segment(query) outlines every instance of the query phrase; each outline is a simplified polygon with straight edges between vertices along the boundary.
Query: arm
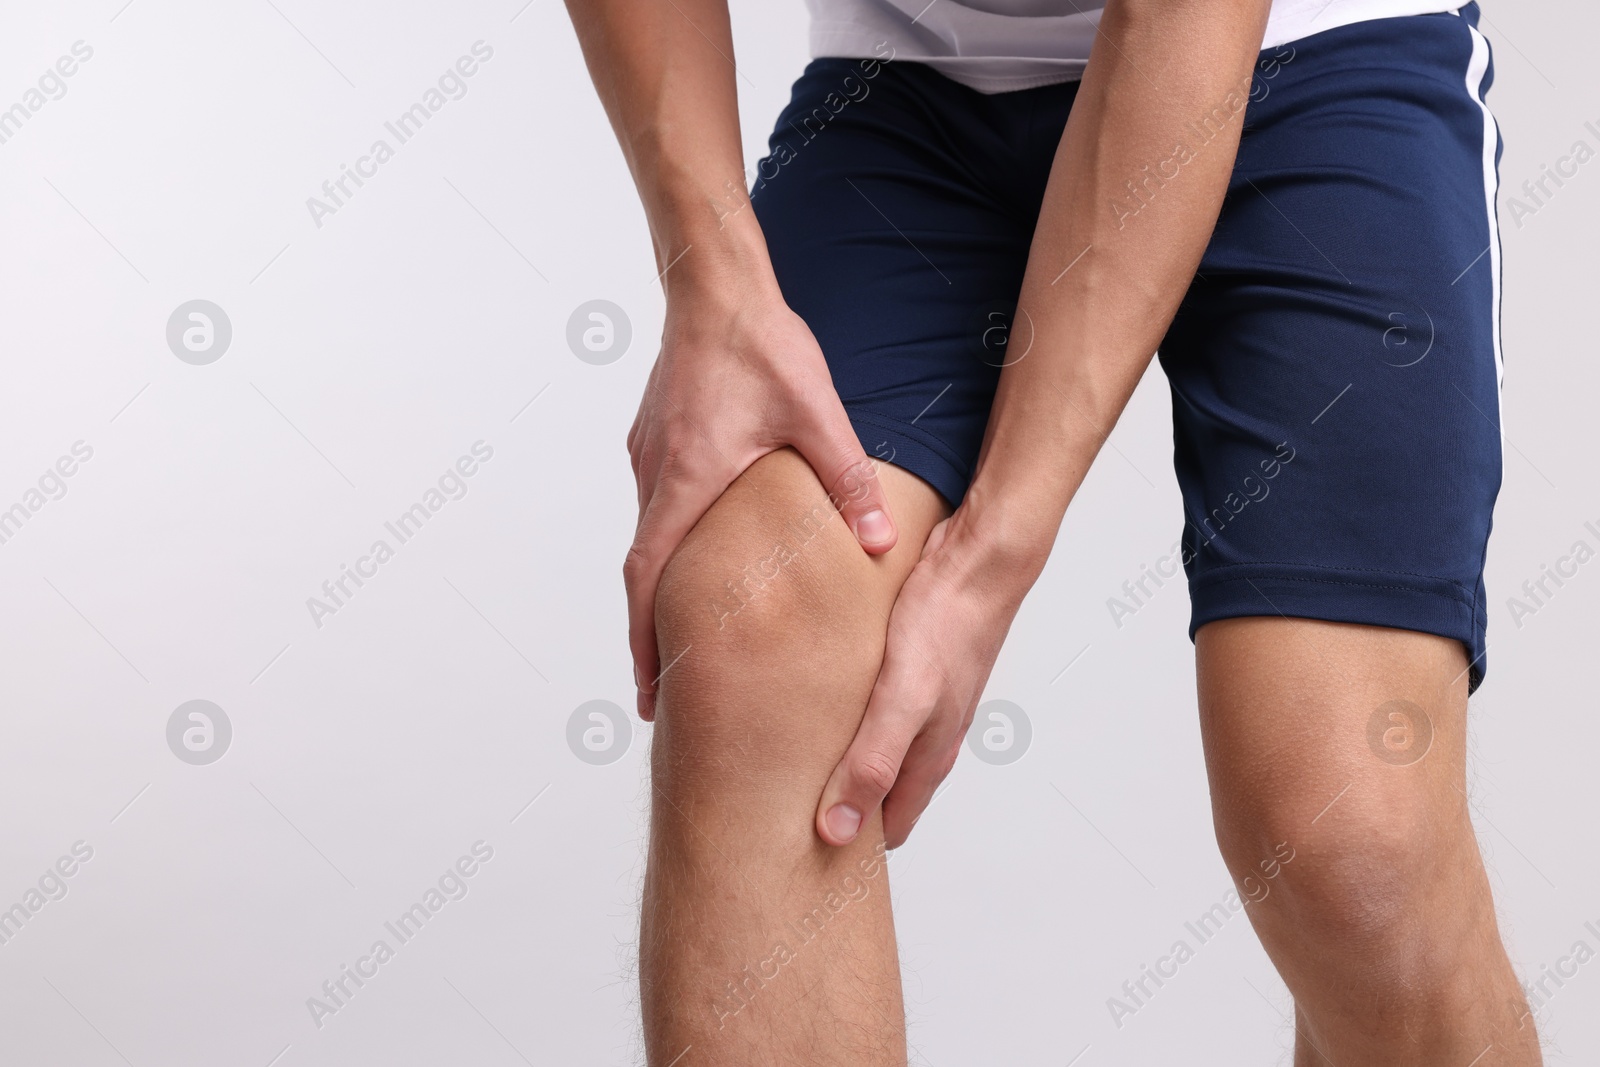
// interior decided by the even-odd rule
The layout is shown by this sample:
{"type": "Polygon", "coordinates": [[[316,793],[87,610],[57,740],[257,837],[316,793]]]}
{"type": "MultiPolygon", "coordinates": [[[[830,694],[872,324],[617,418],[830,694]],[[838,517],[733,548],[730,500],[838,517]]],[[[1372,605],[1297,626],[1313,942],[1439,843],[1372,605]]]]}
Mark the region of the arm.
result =
{"type": "Polygon", "coordinates": [[[592,79],[616,133],[645,209],[667,303],[662,345],[627,443],[639,490],[640,520],[624,566],[631,643],[641,716],[651,718],[656,680],[660,672],[654,621],[656,585],[673,551],[724,489],[760,456],[790,444],[809,461],[866,552],[883,553],[894,546],[896,533],[884,494],[837,397],[821,352],[809,330],[785,304],[747,197],[738,122],[733,50],[726,0],[566,0],[592,79]]]}
{"type": "Polygon", "coordinates": [[[1113,0],[1107,6],[1095,55],[1058,149],[1019,301],[1024,334],[1031,318],[1035,351],[1003,371],[975,481],[969,519],[1017,567],[1029,587],[1042,570],[1066,508],[1145,370],[1179,306],[1212,234],[1234,164],[1245,106],[1269,6],[1265,0],[1223,0],[1207,4],[1169,0],[1113,0]],[[1191,130],[1204,120],[1221,130],[1203,146],[1191,130]],[[1154,196],[1142,208],[1130,191],[1129,182],[1154,196]]]}
{"type": "Polygon", "coordinates": [[[954,761],[1012,617],[1045,564],[1066,508],[1147,366],[1186,291],[1216,222],[1236,155],[1243,112],[1269,9],[1269,0],[1107,0],[1093,52],[1056,155],[1029,257],[1010,345],[1027,353],[1004,368],[973,483],[961,507],[932,534],[891,615],[888,649],[861,730],[825,788],[818,808],[818,831],[833,844],[846,840],[828,829],[828,813],[839,803],[866,812],[883,800],[886,835],[892,846],[901,844],[954,761]],[[1202,146],[1189,128],[1204,119],[1221,130],[1202,146]],[[1137,210],[1128,185],[1148,182],[1154,194],[1137,210]]]}

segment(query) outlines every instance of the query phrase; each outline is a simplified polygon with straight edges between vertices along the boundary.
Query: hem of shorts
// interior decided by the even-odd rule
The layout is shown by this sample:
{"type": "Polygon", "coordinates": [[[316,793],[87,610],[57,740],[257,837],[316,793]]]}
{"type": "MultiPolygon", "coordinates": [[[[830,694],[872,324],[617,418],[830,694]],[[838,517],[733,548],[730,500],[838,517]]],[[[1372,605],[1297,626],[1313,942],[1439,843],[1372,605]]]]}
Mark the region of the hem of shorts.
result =
{"type": "Polygon", "coordinates": [[[1477,627],[1475,596],[1454,580],[1376,570],[1333,569],[1315,566],[1236,564],[1202,575],[1190,583],[1191,609],[1190,640],[1205,623],[1236,617],[1279,616],[1388,627],[1438,635],[1461,642],[1469,656],[1468,693],[1474,693],[1486,675],[1485,634],[1477,627]]]}
{"type": "Polygon", "coordinates": [[[868,457],[905,469],[926,481],[954,508],[960,505],[970,481],[970,471],[950,454],[947,446],[932,435],[909,424],[845,404],[846,413],[868,457]],[[885,444],[890,448],[887,455],[882,451],[885,444]]]}

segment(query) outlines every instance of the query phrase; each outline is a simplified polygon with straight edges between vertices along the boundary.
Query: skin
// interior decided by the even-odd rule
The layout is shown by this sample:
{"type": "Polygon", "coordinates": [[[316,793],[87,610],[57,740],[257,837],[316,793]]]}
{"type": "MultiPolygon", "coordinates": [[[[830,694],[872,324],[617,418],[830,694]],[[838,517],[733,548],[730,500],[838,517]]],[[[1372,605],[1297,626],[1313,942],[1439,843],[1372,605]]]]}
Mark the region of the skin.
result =
{"type": "Polygon", "coordinates": [[[1533,1021],[1502,946],[1489,886],[1468,812],[1466,773],[1467,658],[1460,643],[1432,635],[1366,626],[1276,617],[1227,619],[1205,625],[1195,634],[1201,723],[1218,845],[1240,891],[1255,930],[1296,1000],[1296,1067],[1336,1064],[1433,1065],[1529,1065],[1541,1062],[1533,1021]],[[1385,759],[1374,750],[1367,731],[1376,710],[1406,700],[1411,744],[1385,759]],[[1294,857],[1266,878],[1276,848],[1284,842],[1294,857]]]}
{"type": "Polygon", "coordinates": [[[650,720],[661,663],[652,619],[661,572],[684,537],[722,492],[759,457],[788,445],[801,452],[839,502],[842,516],[868,554],[887,552],[898,538],[891,510],[833,388],[825,360],[808,327],[784,304],[759,226],[747,206],[727,0],[571,0],[568,5],[595,86],[620,142],[645,208],[667,305],[661,350],[626,442],[639,490],[640,518],[624,567],[639,714],[650,720]]]}
{"type": "MultiPolygon", "coordinates": [[[[1132,219],[1104,209],[1148,161],[1164,158],[1185,127],[1249,88],[1269,0],[1111,0],[1056,157],[1028,261],[1011,348],[1028,352],[1004,369],[973,482],[960,508],[944,518],[925,484],[894,470],[874,477],[839,405],[813,337],[783,303],[744,189],[726,4],[712,0],[568,0],[585,54],[644,201],[668,300],[663,344],[629,441],[642,504],[639,530],[624,569],[641,715],[663,702],[653,754],[656,791],[640,950],[646,1038],[651,1063],[743,1063],[905,1063],[886,880],[745,1001],[707,1007],[748,962],[767,959],[788,915],[811,908],[850,862],[903,842],[952,764],[1012,619],[1043,567],[1067,507],[1168,327],[1215,225],[1238,144],[1237,119],[1132,219]],[[841,522],[753,592],[746,567],[768,558],[795,502],[809,496],[836,505],[841,522]]],[[[1274,618],[1213,622],[1197,634],[1197,662],[1220,846],[1241,881],[1283,840],[1306,841],[1251,918],[1297,1000],[1297,1063],[1442,1064],[1538,1064],[1537,1044],[1499,938],[1471,826],[1460,805],[1465,696],[1460,646],[1428,635],[1274,618]],[[1438,750],[1399,774],[1366,746],[1365,723],[1379,705],[1402,698],[1429,710],[1438,750]],[[1343,808],[1318,819],[1332,767],[1352,772],[1343,808]]]]}
{"type": "Polygon", "coordinates": [[[651,755],[654,798],[641,925],[640,968],[645,1037],[650,1064],[665,1065],[692,1046],[678,1066],[775,1064],[903,1065],[906,1061],[901,988],[880,819],[875,812],[850,845],[831,847],[811,832],[816,796],[859,726],[882,657],[888,612],[929,531],[949,510],[933,489],[906,471],[885,467],[879,481],[901,524],[901,544],[884,555],[863,554],[836,513],[815,473],[798,453],[786,448],[759,459],[709,510],[668,566],[656,602],[663,655],[677,663],[662,677],[651,755]],[[793,925],[820,907],[825,921],[797,931],[793,925]]]}
{"type": "Polygon", "coordinates": [[[1216,221],[1236,154],[1241,123],[1235,119],[1136,217],[1120,220],[1106,205],[1126,194],[1122,183],[1185,139],[1184,129],[1235,94],[1247,95],[1269,6],[1266,0],[1140,0],[1112,3],[1103,10],[1098,37],[1055,157],[1021,289],[1015,328],[972,485],[896,602],[884,667],[857,740],[824,790],[818,809],[818,833],[842,844],[859,814],[882,804],[891,848],[903,842],[939,783],[970,722],[1002,640],[1024,596],[1043,568],[1069,503],[1155,352],[1195,272],[1216,221]],[[944,670],[928,673],[908,647],[913,641],[944,670]]]}

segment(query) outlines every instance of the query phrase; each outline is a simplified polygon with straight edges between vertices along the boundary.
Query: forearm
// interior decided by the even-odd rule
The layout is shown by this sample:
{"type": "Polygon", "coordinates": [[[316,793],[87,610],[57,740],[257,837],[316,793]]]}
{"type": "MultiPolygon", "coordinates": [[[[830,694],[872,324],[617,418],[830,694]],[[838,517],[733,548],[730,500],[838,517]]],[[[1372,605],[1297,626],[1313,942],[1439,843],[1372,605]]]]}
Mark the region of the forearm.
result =
{"type": "Polygon", "coordinates": [[[1029,585],[1042,568],[1067,506],[1151,359],[1194,275],[1217,218],[1232,167],[1268,8],[1267,0],[1111,0],[1055,160],[1035,233],[1008,352],[978,467],[966,502],[967,527],[996,546],[1010,575],[1029,585]]]}
{"type": "Polygon", "coordinates": [[[679,278],[712,285],[723,279],[771,279],[771,268],[758,224],[748,206],[737,110],[736,77],[727,0],[566,0],[590,74],[616,134],[646,212],[659,271],[677,263],[662,279],[666,288],[679,278]]]}

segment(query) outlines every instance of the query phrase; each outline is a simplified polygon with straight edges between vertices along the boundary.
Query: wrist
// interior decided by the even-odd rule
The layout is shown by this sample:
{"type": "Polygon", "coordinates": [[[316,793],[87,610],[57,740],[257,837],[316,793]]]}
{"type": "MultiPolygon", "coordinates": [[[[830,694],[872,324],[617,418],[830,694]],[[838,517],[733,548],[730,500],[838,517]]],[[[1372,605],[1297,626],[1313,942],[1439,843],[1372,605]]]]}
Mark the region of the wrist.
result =
{"type": "Polygon", "coordinates": [[[965,560],[970,579],[993,586],[1019,601],[1040,575],[1049,556],[1060,521],[1060,515],[1051,516],[1049,506],[1034,498],[1023,498],[991,492],[981,478],[972,483],[960,507],[952,515],[946,542],[951,552],[965,560]]]}
{"type": "Polygon", "coordinates": [[[748,203],[742,208],[724,203],[714,205],[707,199],[689,219],[679,218],[669,225],[651,227],[660,282],[669,301],[675,297],[708,297],[721,300],[743,299],[752,294],[781,298],[763,234],[748,203]]]}
{"type": "Polygon", "coordinates": [[[772,270],[765,240],[748,195],[745,173],[731,165],[699,165],[684,167],[674,156],[649,169],[649,178],[641,183],[658,272],[665,290],[672,286],[714,288],[750,280],[772,279],[772,270]]]}

